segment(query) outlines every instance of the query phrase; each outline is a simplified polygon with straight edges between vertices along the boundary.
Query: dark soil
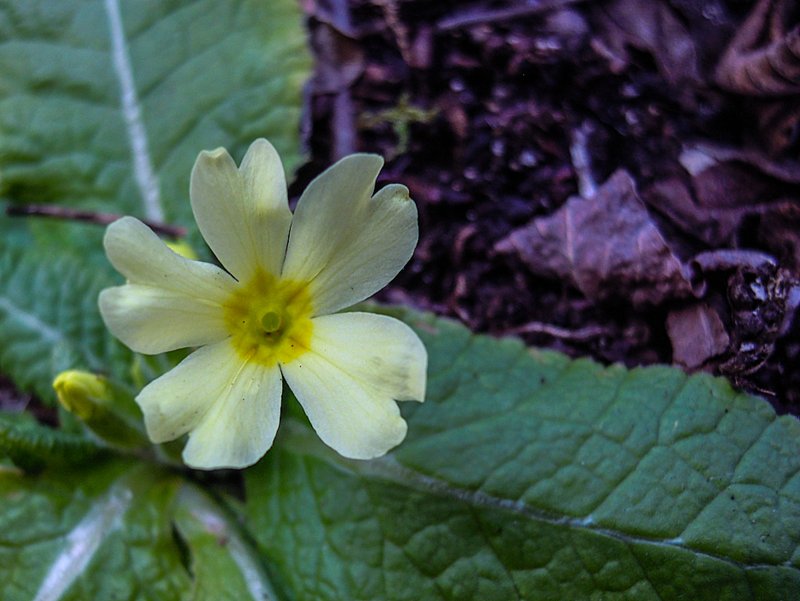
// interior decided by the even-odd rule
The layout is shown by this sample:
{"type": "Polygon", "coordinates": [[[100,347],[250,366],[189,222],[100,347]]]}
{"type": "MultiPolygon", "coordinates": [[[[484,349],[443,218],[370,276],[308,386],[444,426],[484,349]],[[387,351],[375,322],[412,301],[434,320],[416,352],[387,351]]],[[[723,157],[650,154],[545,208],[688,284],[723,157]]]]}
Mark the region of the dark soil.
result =
{"type": "MultiPolygon", "coordinates": [[[[800,84],[794,92],[764,95],[722,88],[713,77],[720,58],[756,3],[740,1],[695,2],[439,2],[386,0],[320,1],[305,3],[318,59],[318,74],[310,89],[306,140],[312,159],[301,171],[291,193],[297,195],[312,177],[339,156],[354,151],[374,151],[388,158],[379,183],[400,182],[408,186],[420,210],[420,243],[410,265],[380,297],[386,301],[406,303],[463,321],[475,331],[520,335],[530,344],[630,366],[672,362],[684,354],[673,347],[693,344],[668,333],[667,318],[682,319],[681,309],[702,303],[722,325],[722,344],[687,368],[727,374],[737,386],[768,398],[780,412],[800,413],[800,320],[793,320],[800,263],[800,166],[796,163],[800,144],[800,84]],[[697,254],[711,252],[714,265],[702,272],[703,284],[691,298],[678,295],[640,304],[612,293],[589,299],[567,278],[542,275],[517,254],[497,251],[498,243],[533,220],[551,215],[587,184],[601,185],[620,168],[631,175],[654,223],[677,258],[689,268],[697,254]],[[704,172],[692,173],[684,152],[700,142],[723,148],[729,155],[704,172]],[[734,251],[758,250],[771,258],[769,270],[734,251]],[[627,33],[626,17],[643,25],[637,35],[627,33]],[[690,210],[678,209],[681,194],[689,199],[690,210]],[[757,297],[742,300],[737,288],[757,297]]],[[[796,26],[798,16],[786,3],[773,2],[773,13],[787,31],[796,26]]]]}

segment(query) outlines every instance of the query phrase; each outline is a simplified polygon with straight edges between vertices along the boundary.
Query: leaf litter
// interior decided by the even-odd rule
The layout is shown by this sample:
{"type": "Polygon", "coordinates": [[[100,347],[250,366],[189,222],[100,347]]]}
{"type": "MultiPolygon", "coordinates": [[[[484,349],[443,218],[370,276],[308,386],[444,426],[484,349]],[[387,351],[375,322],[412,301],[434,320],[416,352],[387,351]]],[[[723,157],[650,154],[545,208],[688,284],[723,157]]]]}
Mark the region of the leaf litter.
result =
{"type": "Polygon", "coordinates": [[[527,225],[514,230],[494,247],[499,252],[517,252],[533,274],[555,277],[571,282],[591,301],[600,302],[610,299],[628,300],[634,307],[660,304],[667,300],[687,297],[693,292],[688,274],[659,231],[636,192],[634,181],[626,171],[621,170],[613,174],[590,198],[572,197],[551,215],[537,218],[527,225]]]}
{"type": "MultiPolygon", "coordinates": [[[[662,362],[729,375],[737,386],[767,397],[780,412],[800,413],[800,320],[795,319],[800,271],[800,115],[795,47],[800,11],[792,1],[762,0],[754,4],[727,0],[632,2],[628,0],[539,2],[383,0],[307,0],[304,5],[312,33],[334,22],[364,63],[360,73],[343,87],[310,86],[306,139],[311,155],[292,190],[299,190],[341,152],[341,139],[351,140],[355,150],[377,152],[389,158],[384,178],[407,183],[420,209],[421,240],[413,260],[380,300],[406,303],[459,319],[476,331],[522,336],[528,343],[629,366],[662,362]],[[754,91],[728,84],[746,78],[767,82],[754,91]]],[[[334,71],[342,52],[318,36],[316,51],[334,71]]],[[[356,73],[344,58],[341,72],[356,73]]]]}

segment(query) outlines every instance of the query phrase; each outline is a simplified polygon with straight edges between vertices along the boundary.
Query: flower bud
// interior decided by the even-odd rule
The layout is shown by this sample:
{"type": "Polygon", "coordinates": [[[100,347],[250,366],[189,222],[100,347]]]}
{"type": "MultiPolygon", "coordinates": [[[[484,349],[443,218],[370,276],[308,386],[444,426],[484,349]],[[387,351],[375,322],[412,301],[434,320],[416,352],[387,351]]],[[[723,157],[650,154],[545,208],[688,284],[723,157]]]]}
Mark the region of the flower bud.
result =
{"type": "Polygon", "coordinates": [[[86,421],[96,417],[107,410],[103,407],[112,395],[112,391],[106,379],[94,374],[77,370],[70,370],[60,373],[55,379],[53,384],[58,400],[66,410],[78,416],[81,420],[86,421]]]}
{"type": "Polygon", "coordinates": [[[113,446],[129,448],[149,445],[148,441],[141,427],[141,415],[131,396],[102,376],[78,370],[68,370],[61,373],[55,378],[53,385],[59,402],[66,410],[75,415],[96,435],[113,446]]]}
{"type": "Polygon", "coordinates": [[[193,248],[185,241],[180,239],[172,242],[166,242],[166,246],[175,253],[185,258],[197,261],[198,257],[193,248]]]}

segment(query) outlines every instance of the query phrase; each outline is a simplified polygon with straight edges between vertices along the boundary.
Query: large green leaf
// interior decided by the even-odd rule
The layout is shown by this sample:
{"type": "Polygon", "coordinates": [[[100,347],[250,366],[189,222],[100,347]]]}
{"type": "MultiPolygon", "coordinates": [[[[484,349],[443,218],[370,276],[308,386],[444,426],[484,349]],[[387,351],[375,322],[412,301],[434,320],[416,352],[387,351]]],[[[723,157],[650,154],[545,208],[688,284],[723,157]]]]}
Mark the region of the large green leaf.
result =
{"type": "Polygon", "coordinates": [[[278,596],[261,563],[261,559],[255,554],[228,515],[223,511],[207,496],[192,486],[183,485],[178,496],[174,516],[176,528],[191,552],[190,567],[194,580],[191,599],[195,601],[276,601],[278,596]]]}
{"type": "MultiPolygon", "coordinates": [[[[298,130],[302,87],[311,66],[298,3],[294,0],[169,0],[125,2],[118,0],[0,0],[0,194],[14,202],[56,203],[85,209],[126,214],[193,227],[187,196],[190,170],[199,150],[225,145],[238,158],[253,139],[265,135],[275,144],[290,171],[299,163],[298,130]]],[[[84,227],[69,239],[88,248],[98,248],[98,234],[87,239],[84,227]]]]}
{"type": "Polygon", "coordinates": [[[47,464],[81,463],[100,454],[104,450],[99,444],[78,433],[50,428],[39,423],[29,413],[9,413],[0,411],[0,458],[7,457],[23,468],[34,470],[47,464]]]}
{"type": "Polygon", "coordinates": [[[287,598],[303,599],[612,600],[774,601],[799,598],[800,578],[800,424],[792,417],[777,418],[764,401],[734,392],[725,381],[664,368],[626,370],[525,348],[519,341],[476,336],[452,322],[409,314],[408,318],[424,338],[430,352],[430,393],[426,404],[403,406],[409,421],[409,438],[389,457],[368,462],[345,460],[325,447],[302,421],[287,415],[275,446],[258,466],[246,471],[245,524],[262,554],[257,556],[230,516],[211,497],[176,474],[143,463],[99,458],[30,476],[0,468],[0,567],[4,601],[58,599],[209,599],[277,599],[266,571],[278,578],[287,598]]]}
{"type": "Polygon", "coordinates": [[[78,260],[72,257],[49,259],[40,255],[24,253],[21,249],[9,248],[0,243],[0,371],[11,376],[19,388],[35,391],[42,398],[53,398],[51,384],[57,372],[72,368],[108,373],[121,380],[128,380],[133,354],[109,335],[100,317],[96,299],[101,288],[116,283],[104,273],[92,273],[78,260]]]}
{"type": "MultiPolygon", "coordinates": [[[[171,0],[124,2],[117,0],[0,0],[0,195],[13,203],[39,202],[104,212],[127,214],[194,228],[188,200],[189,174],[199,150],[223,145],[239,158],[253,138],[266,135],[276,145],[290,171],[300,160],[298,138],[301,88],[310,70],[310,56],[296,0],[171,0]]],[[[59,370],[73,366],[105,372],[127,379],[130,359],[108,335],[98,317],[95,299],[100,288],[115,283],[100,244],[103,228],[86,224],[28,219],[0,219],[0,354],[0,370],[10,375],[18,386],[49,398],[51,377],[59,370]],[[37,259],[25,258],[32,248],[38,249],[37,259]]]]}
{"type": "Polygon", "coordinates": [[[734,392],[726,381],[701,375],[688,377],[676,369],[657,367],[629,370],[527,349],[518,341],[476,336],[450,322],[428,318],[412,318],[430,352],[429,397],[424,405],[403,407],[409,421],[409,437],[392,455],[370,462],[347,461],[329,450],[301,422],[284,423],[275,449],[247,475],[247,516],[262,551],[279,566],[298,600],[456,599],[461,600],[687,600],[776,601],[800,598],[800,423],[792,417],[777,417],[765,401],[734,392]]]}
{"type": "Polygon", "coordinates": [[[88,467],[47,472],[35,477],[0,471],[0,574],[3,601],[71,601],[100,600],[131,601],[270,601],[276,598],[258,558],[251,551],[229,516],[202,492],[179,477],[148,466],[108,460],[88,467]]]}

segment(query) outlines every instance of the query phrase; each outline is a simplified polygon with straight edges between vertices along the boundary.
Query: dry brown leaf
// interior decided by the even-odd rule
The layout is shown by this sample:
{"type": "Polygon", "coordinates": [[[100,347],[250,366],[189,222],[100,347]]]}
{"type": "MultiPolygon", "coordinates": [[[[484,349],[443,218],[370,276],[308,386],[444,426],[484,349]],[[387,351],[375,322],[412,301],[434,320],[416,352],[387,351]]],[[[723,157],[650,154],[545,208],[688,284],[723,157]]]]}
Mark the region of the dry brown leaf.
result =
{"type": "Polygon", "coordinates": [[[670,312],[667,318],[667,329],[673,349],[673,362],[690,369],[699,368],[711,358],[721,355],[727,351],[730,341],[729,337],[717,312],[704,303],[696,303],[690,306],[670,312]]]}
{"type": "Polygon", "coordinates": [[[608,3],[598,3],[595,11],[604,46],[628,63],[626,45],[651,53],[661,73],[670,84],[677,87],[688,81],[700,81],[695,44],[686,28],[668,3],[663,1],[642,2],[638,0],[614,0],[608,3]]]}
{"type": "Polygon", "coordinates": [[[747,165],[767,176],[788,184],[800,184],[800,162],[797,158],[780,160],[753,149],[716,145],[706,143],[686,144],[680,157],[680,162],[691,174],[695,175],[716,164],[733,162],[747,165]]]}
{"type": "Polygon", "coordinates": [[[701,145],[686,145],[679,159],[686,172],[683,177],[673,176],[653,183],[641,193],[648,206],[667,218],[686,234],[712,247],[724,247],[736,244],[738,234],[752,225],[748,223],[753,216],[765,219],[773,213],[782,215],[791,214],[800,190],[797,185],[800,181],[800,164],[789,161],[775,161],[756,151],[701,145]]]}
{"type": "Polygon", "coordinates": [[[664,216],[684,233],[711,246],[729,246],[742,221],[749,213],[746,207],[724,208],[700,206],[696,200],[689,183],[678,177],[673,177],[656,181],[641,194],[649,206],[664,216]]]}
{"type": "Polygon", "coordinates": [[[716,82],[723,88],[742,94],[757,96],[780,96],[800,93],[800,25],[787,30],[783,21],[784,15],[788,13],[789,3],[784,0],[760,0],[740,28],[721,59],[715,75],[716,82]]]}
{"type": "Polygon", "coordinates": [[[494,247],[500,252],[517,252],[533,273],[569,279],[585,296],[593,300],[604,300],[610,298],[627,298],[635,305],[656,305],[669,298],[688,297],[691,293],[691,287],[681,262],[674,254],[652,220],[636,191],[634,181],[626,171],[620,169],[608,179],[591,198],[574,197],[552,215],[539,218],[512,233],[494,247]]]}

